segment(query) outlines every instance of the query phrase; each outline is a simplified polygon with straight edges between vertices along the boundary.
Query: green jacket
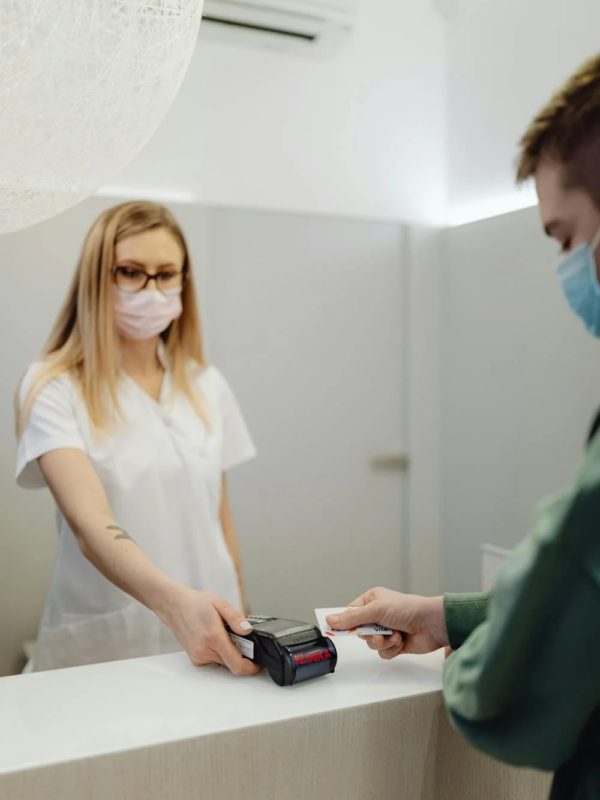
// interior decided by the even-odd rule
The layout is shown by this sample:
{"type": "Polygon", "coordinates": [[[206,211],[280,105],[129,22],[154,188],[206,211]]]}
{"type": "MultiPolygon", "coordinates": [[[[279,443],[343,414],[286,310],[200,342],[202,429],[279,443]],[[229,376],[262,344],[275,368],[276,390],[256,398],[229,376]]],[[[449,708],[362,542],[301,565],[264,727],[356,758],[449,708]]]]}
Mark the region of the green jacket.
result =
{"type": "Polygon", "coordinates": [[[445,615],[450,645],[456,651],[446,662],[444,681],[445,700],[452,723],[474,747],[510,764],[556,771],[551,798],[555,800],[600,800],[600,435],[594,436],[575,482],[567,491],[541,506],[532,532],[507,560],[491,594],[445,595],[445,615]]]}

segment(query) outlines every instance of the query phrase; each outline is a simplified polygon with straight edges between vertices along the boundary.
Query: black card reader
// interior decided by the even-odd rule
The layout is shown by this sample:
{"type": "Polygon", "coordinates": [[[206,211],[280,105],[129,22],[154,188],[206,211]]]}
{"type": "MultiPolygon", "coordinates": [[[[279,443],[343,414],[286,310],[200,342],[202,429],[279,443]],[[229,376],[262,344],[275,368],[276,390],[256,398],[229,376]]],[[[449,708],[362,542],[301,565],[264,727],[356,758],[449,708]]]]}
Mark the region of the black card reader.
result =
{"type": "Polygon", "coordinates": [[[275,683],[281,686],[288,686],[334,672],[337,662],[337,652],[331,639],[324,637],[315,625],[274,617],[253,615],[246,618],[254,630],[247,636],[238,636],[227,627],[230,637],[242,655],[268,671],[275,683]]]}

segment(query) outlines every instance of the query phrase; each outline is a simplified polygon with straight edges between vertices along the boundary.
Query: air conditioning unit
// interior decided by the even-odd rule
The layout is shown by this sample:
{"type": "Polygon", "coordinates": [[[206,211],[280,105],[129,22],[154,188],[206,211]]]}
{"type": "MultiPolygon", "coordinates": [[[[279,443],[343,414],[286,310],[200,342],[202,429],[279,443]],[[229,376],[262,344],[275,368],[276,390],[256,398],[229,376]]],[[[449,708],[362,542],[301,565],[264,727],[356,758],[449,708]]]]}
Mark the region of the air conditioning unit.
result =
{"type": "Polygon", "coordinates": [[[205,0],[200,36],[281,51],[323,57],[335,54],[344,44],[354,29],[357,0],[205,0]]]}

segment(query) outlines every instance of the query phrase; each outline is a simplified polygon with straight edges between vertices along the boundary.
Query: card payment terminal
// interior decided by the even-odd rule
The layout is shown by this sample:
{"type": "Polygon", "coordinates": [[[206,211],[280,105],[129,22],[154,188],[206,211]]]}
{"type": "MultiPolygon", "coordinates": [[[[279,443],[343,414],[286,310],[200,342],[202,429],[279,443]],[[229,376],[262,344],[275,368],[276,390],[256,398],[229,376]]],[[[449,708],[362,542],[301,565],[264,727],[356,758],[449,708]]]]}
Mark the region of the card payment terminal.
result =
{"type": "Polygon", "coordinates": [[[332,640],[322,635],[318,628],[310,624],[275,617],[253,616],[246,617],[253,627],[253,631],[247,636],[238,636],[227,628],[232,640],[242,655],[268,671],[275,683],[281,686],[288,686],[334,672],[337,662],[337,653],[332,640]]]}

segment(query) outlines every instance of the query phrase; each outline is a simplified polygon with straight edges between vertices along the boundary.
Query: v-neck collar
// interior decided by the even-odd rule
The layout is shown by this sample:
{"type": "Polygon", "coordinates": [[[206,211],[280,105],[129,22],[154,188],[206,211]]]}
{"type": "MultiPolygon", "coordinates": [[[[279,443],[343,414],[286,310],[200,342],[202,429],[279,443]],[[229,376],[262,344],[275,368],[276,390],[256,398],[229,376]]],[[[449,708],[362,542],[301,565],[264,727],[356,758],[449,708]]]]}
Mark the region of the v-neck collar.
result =
{"type": "Polygon", "coordinates": [[[168,360],[164,343],[161,338],[157,346],[157,357],[164,371],[163,379],[161,385],[159,395],[159,399],[157,400],[138,384],[132,376],[122,369],[122,373],[130,384],[149,401],[156,407],[163,408],[166,400],[170,392],[171,386],[171,378],[168,360]]]}

